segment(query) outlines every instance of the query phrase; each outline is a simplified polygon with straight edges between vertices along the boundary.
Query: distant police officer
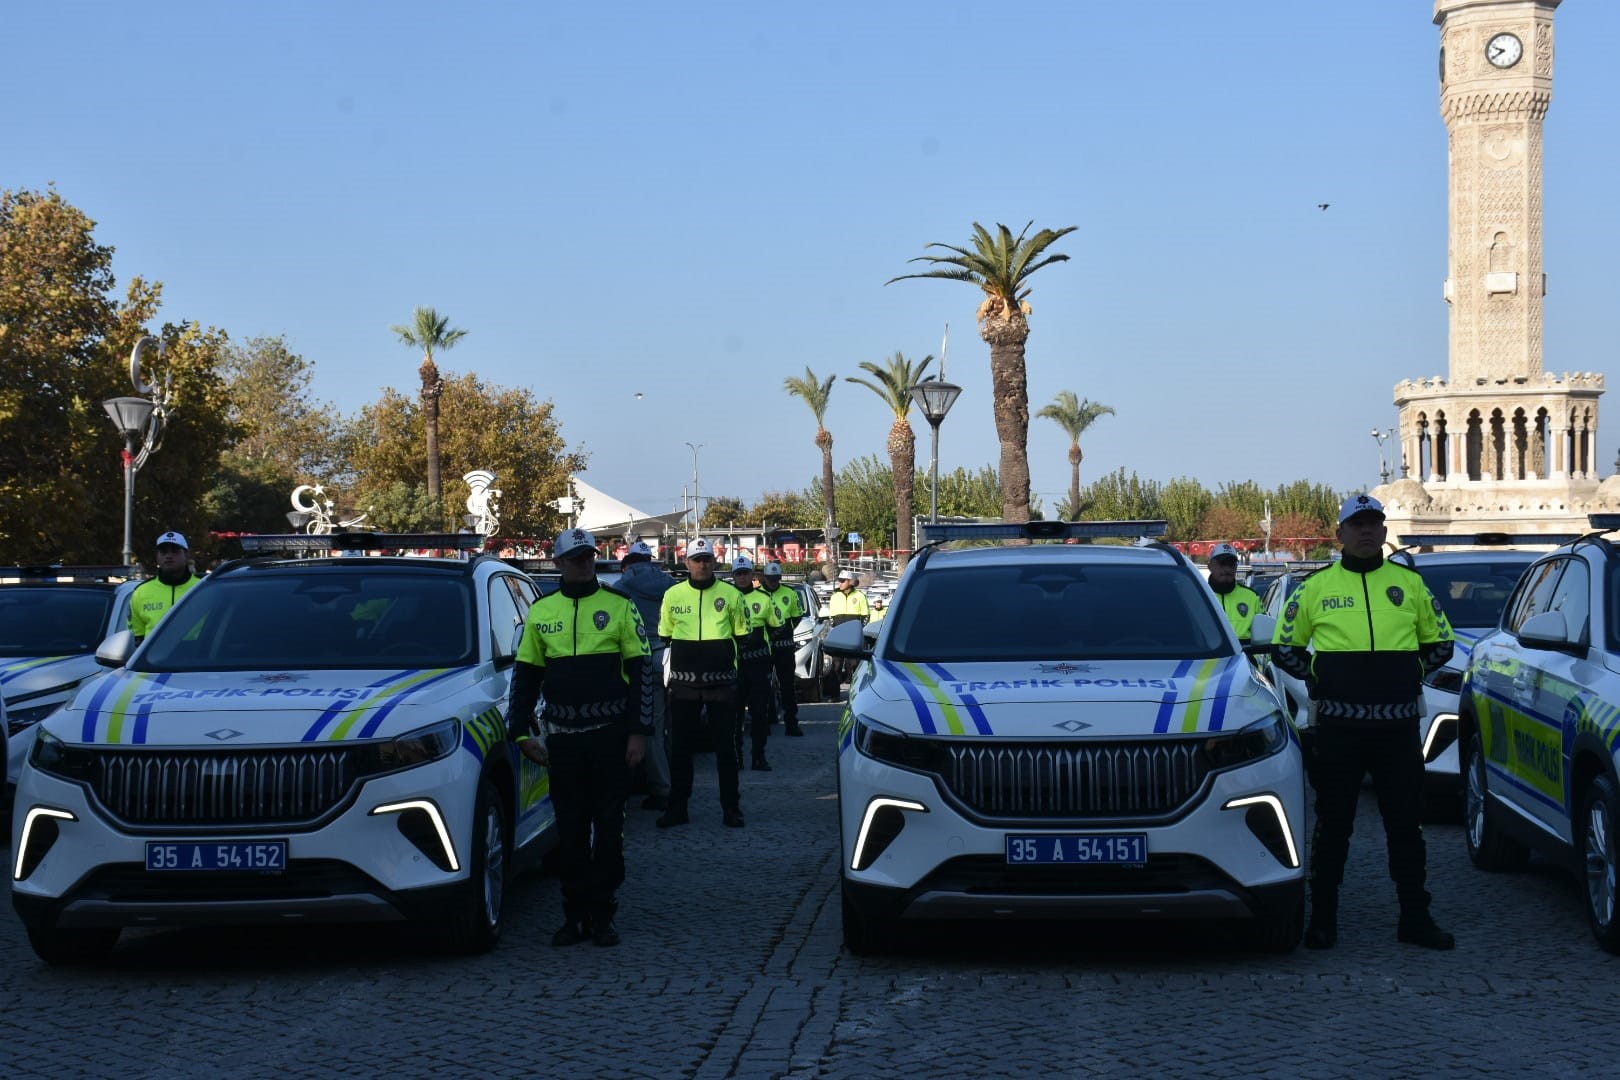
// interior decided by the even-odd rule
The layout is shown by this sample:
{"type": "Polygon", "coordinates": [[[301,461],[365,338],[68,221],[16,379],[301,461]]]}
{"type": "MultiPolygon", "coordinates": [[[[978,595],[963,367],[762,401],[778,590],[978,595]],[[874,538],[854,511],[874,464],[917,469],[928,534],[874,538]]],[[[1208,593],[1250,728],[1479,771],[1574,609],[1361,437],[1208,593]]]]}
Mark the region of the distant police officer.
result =
{"type": "Polygon", "coordinates": [[[835,585],[835,590],[830,599],[829,608],[829,616],[833,626],[858,618],[864,624],[870,620],[870,605],[864,592],[859,589],[857,575],[851,570],[843,570],[838,573],[835,585]]]}
{"type": "MultiPolygon", "coordinates": [[[[650,698],[652,732],[647,742],[647,751],[644,763],[648,794],[640,806],[647,810],[667,810],[670,781],[667,751],[668,719],[663,665],[665,650],[661,639],[654,639],[651,657],[644,671],[643,694],[650,698]]],[[[632,598],[646,626],[655,630],[659,621],[662,597],[676,582],[675,577],[653,564],[653,549],[644,541],[638,540],[631,544],[621,559],[622,573],[614,587],[632,598]]]]}
{"type": "Polygon", "coordinates": [[[176,603],[201,580],[192,573],[188,564],[189,546],[185,537],[177,531],[167,531],[156,539],[157,576],[137,587],[131,595],[129,629],[137,642],[143,640],[176,603]]]}
{"type": "Polygon", "coordinates": [[[772,667],[772,635],[781,625],[781,613],[768,595],[754,584],[754,564],[747,556],[738,556],[733,565],[733,583],[741,595],[749,630],[739,643],[739,722],[736,738],[738,757],[740,762],[742,741],[741,714],[745,709],[748,715],[751,746],[751,767],[756,771],[771,771],[765,752],[772,717],[772,698],[770,686],[772,667]]]}
{"type": "Polygon", "coordinates": [[[715,555],[710,541],[699,537],[688,546],[686,561],[691,577],[668,590],[663,596],[658,633],[668,644],[671,789],[668,808],[656,823],[659,828],[686,825],[693,780],[693,745],[707,717],[707,735],[715,753],[724,825],[742,828],[735,737],[737,721],[738,639],[747,633],[747,623],[739,590],[714,576],[715,555]]]}
{"type": "Polygon", "coordinates": [[[645,627],[632,599],[597,582],[595,563],[598,552],[594,537],[587,530],[571,529],[558,537],[552,555],[563,576],[559,590],[536,601],[530,608],[515,667],[506,722],[509,733],[527,758],[548,765],[559,840],[560,874],[566,923],[553,934],[552,945],[568,946],[590,938],[599,946],[615,946],[620,939],[613,921],[617,909],[616,890],[624,881],[623,833],[629,769],[642,762],[649,725],[641,712],[643,667],[650,653],[645,627]],[[543,684],[545,696],[541,741],[530,733],[530,723],[543,684]]]}
{"type": "Polygon", "coordinates": [[[1239,558],[1237,550],[1229,542],[1216,545],[1208,557],[1209,585],[1220,600],[1223,610],[1241,642],[1246,645],[1250,643],[1254,619],[1261,609],[1261,599],[1257,593],[1236,581],[1239,558]]]}
{"type": "Polygon", "coordinates": [[[798,589],[782,586],[782,565],[772,560],[763,567],[762,588],[781,615],[781,624],[771,633],[772,655],[779,700],[787,736],[803,736],[803,731],[798,722],[795,660],[797,647],[793,633],[805,614],[798,589]]]}
{"type": "Polygon", "coordinates": [[[1363,776],[1371,774],[1386,832],[1390,874],[1396,884],[1400,907],[1397,940],[1435,949],[1452,949],[1455,938],[1437,926],[1429,914],[1430,895],[1426,890],[1426,853],[1420,822],[1424,768],[1418,735],[1424,675],[1443,666],[1453,653],[1452,632],[1445,615],[1417,572],[1382,559],[1386,520],[1380,502],[1365,494],[1349,498],[1340,508],[1338,533],[1343,559],[1308,577],[1289,599],[1277,632],[1274,662],[1309,686],[1316,718],[1313,782],[1316,792],[1316,824],[1311,853],[1311,916],[1305,939],[1306,947],[1324,949],[1336,944],[1339,891],[1363,776]]]}

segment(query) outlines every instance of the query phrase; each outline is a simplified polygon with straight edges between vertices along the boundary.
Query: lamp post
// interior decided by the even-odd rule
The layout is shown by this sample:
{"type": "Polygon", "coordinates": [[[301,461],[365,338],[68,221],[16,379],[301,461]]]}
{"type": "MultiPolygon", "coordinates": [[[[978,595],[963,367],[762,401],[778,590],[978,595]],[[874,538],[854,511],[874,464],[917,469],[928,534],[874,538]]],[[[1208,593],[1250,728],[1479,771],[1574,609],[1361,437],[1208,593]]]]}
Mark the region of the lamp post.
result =
{"type": "Polygon", "coordinates": [[[694,444],[690,442],[684,443],[692,450],[693,462],[693,527],[692,538],[696,540],[701,534],[701,504],[699,494],[699,481],[698,452],[707,444],[694,444]]]}
{"type": "Polygon", "coordinates": [[[1377,445],[1380,462],[1380,475],[1382,483],[1387,484],[1390,478],[1390,469],[1383,452],[1384,443],[1393,437],[1394,429],[1391,428],[1381,431],[1375,427],[1370,432],[1377,445]]]}
{"type": "Polygon", "coordinates": [[[123,547],[124,566],[134,565],[133,529],[134,477],[151,453],[160,448],[172,395],[166,378],[160,397],[158,386],[145,382],[141,372],[141,358],[148,349],[157,346],[160,358],[164,353],[166,344],[151,336],[143,336],[133,348],[130,359],[130,378],[136,393],[150,396],[126,396],[103,400],[103,407],[125,441],[122,457],[125,485],[125,509],[123,547]]]}
{"type": "Polygon", "coordinates": [[[909,394],[931,427],[932,433],[932,447],[930,469],[931,502],[930,523],[938,523],[938,465],[939,431],[941,424],[961,392],[961,387],[938,379],[929,379],[910,387],[909,394]]]}

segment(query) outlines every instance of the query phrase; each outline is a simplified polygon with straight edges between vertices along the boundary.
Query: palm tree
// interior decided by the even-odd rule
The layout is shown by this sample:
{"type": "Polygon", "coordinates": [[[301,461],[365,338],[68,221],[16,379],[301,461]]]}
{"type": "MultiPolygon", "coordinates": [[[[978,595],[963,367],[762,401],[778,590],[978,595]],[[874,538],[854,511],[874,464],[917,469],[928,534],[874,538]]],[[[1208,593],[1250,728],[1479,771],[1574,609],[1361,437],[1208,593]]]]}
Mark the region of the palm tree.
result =
{"type": "Polygon", "coordinates": [[[920,380],[934,357],[930,355],[915,364],[898,351],[884,365],[864,361],[859,366],[872,376],[872,380],[846,376],[846,381],[862,385],[876,393],[893,412],[896,418],[888,437],[888,449],[891,457],[896,503],[896,547],[900,565],[904,567],[914,546],[912,530],[915,471],[915,435],[907,417],[913,404],[909,389],[920,380]]]}
{"type": "Polygon", "coordinates": [[[1069,457],[1072,469],[1069,504],[1077,520],[1080,512],[1080,466],[1083,456],[1080,445],[1080,437],[1102,415],[1116,415],[1112,407],[1078,398],[1074,392],[1064,389],[1056,395],[1053,403],[1042,408],[1036,416],[1055,421],[1071,438],[1069,457]]]}
{"type": "Polygon", "coordinates": [[[1067,261],[1068,255],[1046,253],[1051,244],[1077,228],[1044,229],[1029,237],[1030,221],[1016,238],[1007,226],[998,223],[995,235],[975,221],[972,249],[934,242],[925,246],[944,249],[954,254],[920,256],[909,261],[937,264],[934,270],[892,278],[889,282],[912,278],[939,278],[974,283],[986,296],[977,313],[980,335],[990,346],[994,416],[1001,448],[1000,467],[1005,522],[1029,521],[1030,483],[1027,444],[1029,417],[1025,348],[1030,331],[1027,281],[1033,273],[1055,262],[1067,261]]]}
{"type": "Polygon", "coordinates": [[[818,427],[814,442],[822,453],[824,514],[824,527],[829,559],[833,561],[836,523],[834,480],[832,457],[833,437],[825,427],[824,420],[835,376],[820,378],[807,365],[804,377],[786,377],[783,388],[791,395],[803,399],[814,414],[818,427]]]}
{"type": "Polygon", "coordinates": [[[439,316],[434,308],[417,306],[412,326],[395,325],[391,327],[402,343],[423,350],[425,355],[419,370],[426,434],[428,463],[427,484],[429,497],[437,502],[440,497],[439,426],[439,404],[444,384],[434,359],[434,352],[451,348],[467,334],[466,330],[449,328],[448,318],[439,316]]]}

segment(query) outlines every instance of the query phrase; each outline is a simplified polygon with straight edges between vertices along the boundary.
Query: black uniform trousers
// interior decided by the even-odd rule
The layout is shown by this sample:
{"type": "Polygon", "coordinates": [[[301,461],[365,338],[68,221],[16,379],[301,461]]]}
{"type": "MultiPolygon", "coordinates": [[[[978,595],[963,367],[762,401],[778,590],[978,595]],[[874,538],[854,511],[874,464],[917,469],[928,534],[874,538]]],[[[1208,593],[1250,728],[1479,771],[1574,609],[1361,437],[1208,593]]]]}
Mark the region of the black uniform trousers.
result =
{"type": "Polygon", "coordinates": [[[785,728],[790,731],[798,725],[798,712],[796,696],[796,648],[790,636],[785,642],[772,644],[772,661],[775,673],[781,713],[785,728]]]}
{"type": "Polygon", "coordinates": [[[678,813],[686,810],[693,788],[693,745],[700,734],[706,734],[715,755],[722,808],[728,812],[740,809],[736,736],[739,721],[735,689],[686,691],[671,687],[668,705],[671,785],[669,797],[669,810],[678,813]]]}
{"type": "Polygon", "coordinates": [[[756,660],[739,662],[739,706],[735,742],[739,764],[742,758],[743,736],[742,719],[745,710],[747,714],[752,756],[755,761],[763,758],[773,716],[773,706],[770,680],[772,668],[771,660],[769,656],[756,660]]]}
{"type": "Polygon", "coordinates": [[[628,728],[620,723],[584,732],[573,732],[555,727],[547,740],[551,792],[559,836],[559,867],[565,915],[572,923],[599,917],[611,918],[616,910],[616,891],[625,879],[623,834],[629,775],[625,759],[628,728]]]}
{"type": "Polygon", "coordinates": [[[1426,889],[1426,850],[1421,827],[1422,799],[1425,772],[1416,720],[1374,727],[1349,726],[1330,722],[1317,724],[1311,779],[1316,793],[1316,818],[1311,851],[1311,890],[1313,905],[1328,912],[1335,910],[1364,775],[1371,775],[1387,840],[1389,873],[1397,888],[1402,914],[1414,916],[1427,912],[1430,896],[1426,889]]]}

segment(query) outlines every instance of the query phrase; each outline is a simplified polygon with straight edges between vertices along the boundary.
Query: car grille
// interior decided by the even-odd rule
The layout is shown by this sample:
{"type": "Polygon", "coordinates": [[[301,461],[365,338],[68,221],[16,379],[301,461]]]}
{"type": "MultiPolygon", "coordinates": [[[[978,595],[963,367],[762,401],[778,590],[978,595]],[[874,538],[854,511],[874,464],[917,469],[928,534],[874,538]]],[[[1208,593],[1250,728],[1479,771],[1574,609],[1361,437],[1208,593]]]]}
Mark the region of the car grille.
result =
{"type": "Polygon", "coordinates": [[[303,750],[167,752],[109,751],[98,754],[91,782],[98,800],[116,817],[135,825],[247,825],[304,821],[316,818],[340,804],[357,777],[350,751],[323,748],[303,750]]]}
{"type": "Polygon", "coordinates": [[[1077,744],[960,742],[947,742],[942,777],[952,794],[974,811],[992,817],[1047,818],[1119,818],[1160,816],[1180,808],[1201,789],[1209,769],[1196,741],[1172,741],[1077,744]]]}

